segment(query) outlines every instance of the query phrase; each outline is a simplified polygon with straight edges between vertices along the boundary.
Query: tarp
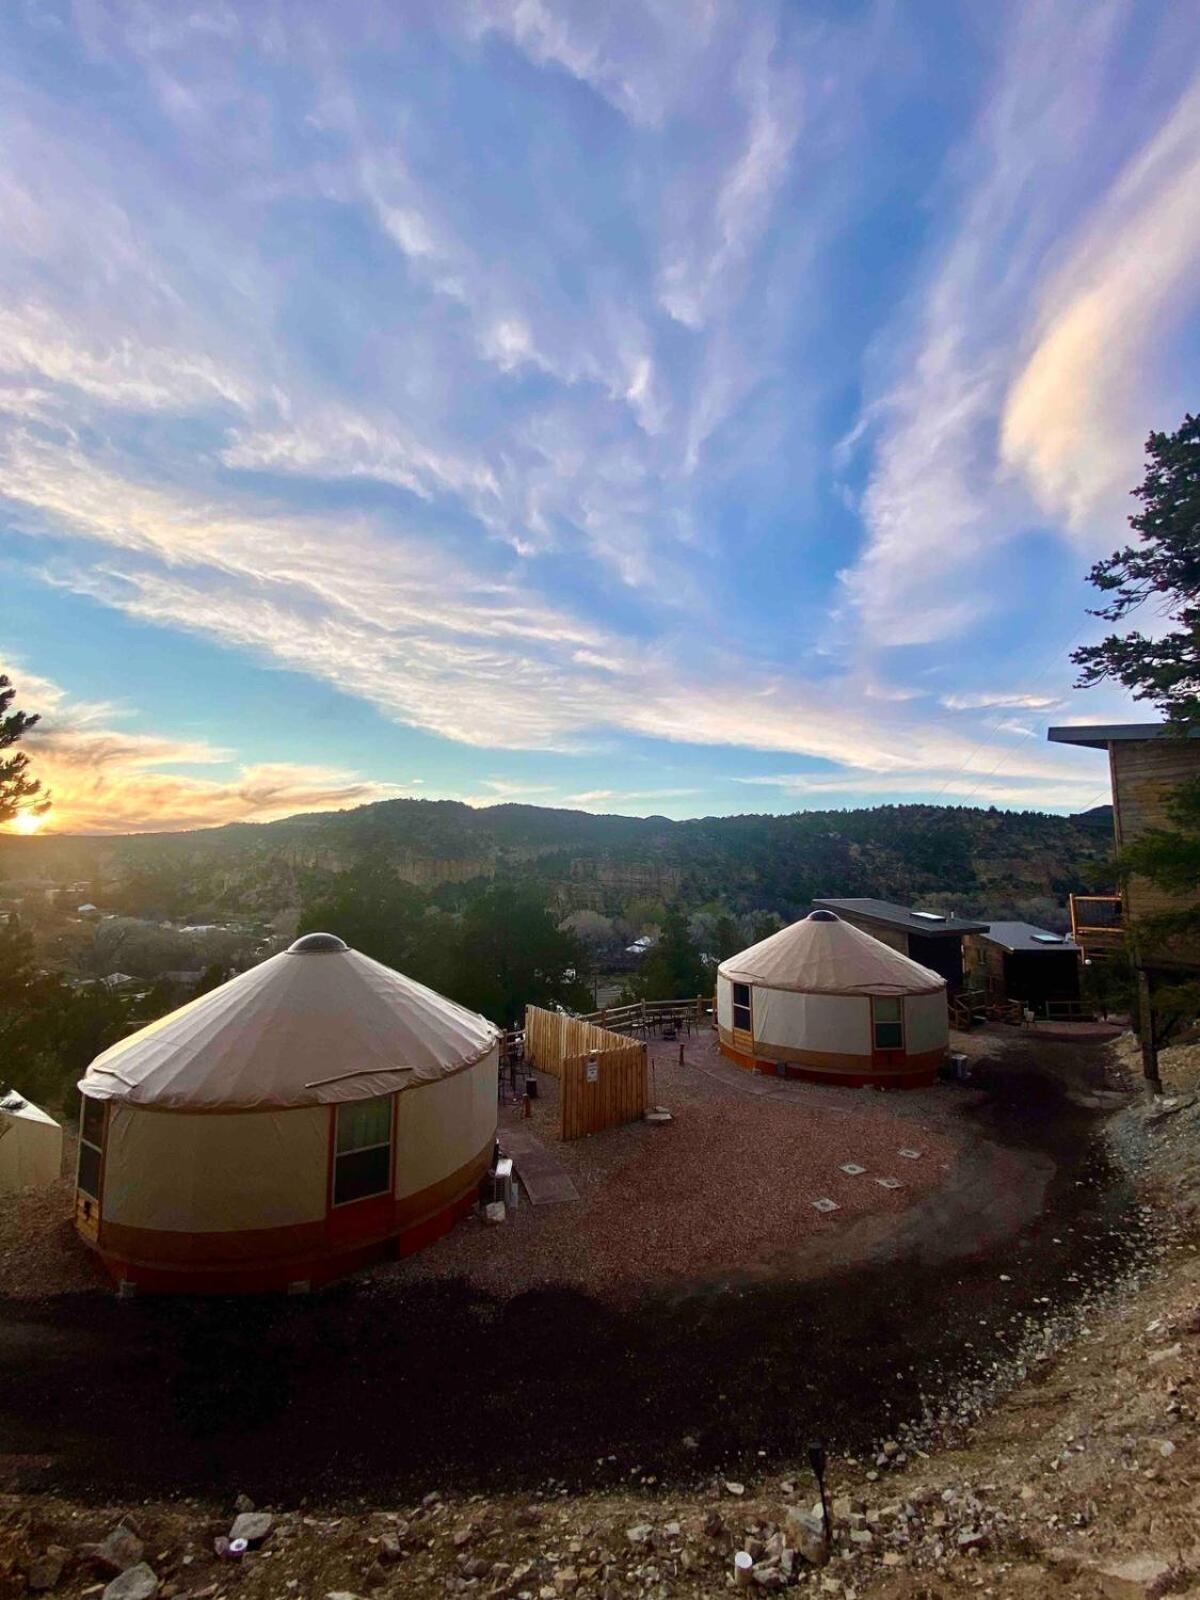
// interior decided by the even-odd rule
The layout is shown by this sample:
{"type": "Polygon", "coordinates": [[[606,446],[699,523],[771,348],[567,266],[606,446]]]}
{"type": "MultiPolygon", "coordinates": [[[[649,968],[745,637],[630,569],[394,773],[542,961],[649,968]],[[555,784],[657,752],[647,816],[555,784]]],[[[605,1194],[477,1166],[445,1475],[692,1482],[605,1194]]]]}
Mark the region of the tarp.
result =
{"type": "Polygon", "coordinates": [[[495,1047],[499,1031],[485,1019],[374,960],[332,941],[337,948],[293,948],[264,962],[116,1044],[95,1059],[78,1086],[85,1095],[167,1110],[212,1111],[283,1108],[349,1101],[393,1093],[419,1083],[438,1081],[476,1062],[495,1047]]]}
{"type": "Polygon", "coordinates": [[[717,973],[727,981],[814,994],[887,996],[932,993],[945,987],[943,977],[829,912],[817,912],[720,963],[717,973]]]}

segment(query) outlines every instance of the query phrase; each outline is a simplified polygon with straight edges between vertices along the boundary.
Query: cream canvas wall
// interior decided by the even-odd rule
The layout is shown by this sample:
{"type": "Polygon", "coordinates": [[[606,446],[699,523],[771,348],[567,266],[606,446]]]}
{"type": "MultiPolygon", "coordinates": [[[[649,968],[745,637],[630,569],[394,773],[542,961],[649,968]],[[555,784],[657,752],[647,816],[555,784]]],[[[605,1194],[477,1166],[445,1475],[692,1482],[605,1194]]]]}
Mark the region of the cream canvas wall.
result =
{"type": "Polygon", "coordinates": [[[404,1091],[399,1098],[396,1158],[396,1194],[400,1199],[435,1184],[471,1161],[495,1137],[497,1114],[498,1049],[494,1049],[477,1064],[439,1082],[404,1091]]]}
{"type": "Polygon", "coordinates": [[[906,1052],[910,1054],[921,1054],[948,1047],[948,1009],[945,989],[931,994],[906,997],[904,1008],[906,1052]]]}
{"type": "Polygon", "coordinates": [[[755,1043],[861,1056],[871,1051],[870,1001],[861,997],[806,994],[756,987],[754,993],[755,1043]]]}
{"type": "Polygon", "coordinates": [[[114,1103],[110,1112],[101,1213],[104,1220],[133,1227],[193,1233],[290,1226],[322,1219],[326,1215],[330,1108],[319,1106],[272,1112],[218,1113],[160,1112],[114,1103]]]}
{"type": "Polygon", "coordinates": [[[717,987],[717,1015],[718,1025],[728,1030],[732,1030],[733,1025],[732,1010],[732,983],[726,978],[718,976],[717,987]]]}
{"type": "Polygon", "coordinates": [[[18,1096],[13,1096],[13,1110],[0,1109],[0,1194],[11,1193],[21,1189],[54,1183],[62,1174],[62,1129],[56,1122],[37,1107],[26,1101],[17,1109],[18,1096]]]}

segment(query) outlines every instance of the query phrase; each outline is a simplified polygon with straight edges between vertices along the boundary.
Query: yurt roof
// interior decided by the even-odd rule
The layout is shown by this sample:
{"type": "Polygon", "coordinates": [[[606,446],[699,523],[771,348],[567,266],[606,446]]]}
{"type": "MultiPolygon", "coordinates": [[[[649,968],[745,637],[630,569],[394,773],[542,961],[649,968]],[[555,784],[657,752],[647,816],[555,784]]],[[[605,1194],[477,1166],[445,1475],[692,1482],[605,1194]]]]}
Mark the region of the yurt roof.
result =
{"type": "Polygon", "coordinates": [[[888,996],[931,993],[945,987],[945,978],[826,910],[819,910],[719,964],[719,974],[730,981],[806,993],[852,996],[888,996]]]}
{"type": "Polygon", "coordinates": [[[168,1110],[217,1112],[241,1109],[278,1109],[369,1098],[444,1078],[484,1057],[499,1037],[491,1022],[349,947],[332,935],[311,933],[282,952],[113,1045],[94,1060],[78,1087],[89,1096],[168,1110]]]}

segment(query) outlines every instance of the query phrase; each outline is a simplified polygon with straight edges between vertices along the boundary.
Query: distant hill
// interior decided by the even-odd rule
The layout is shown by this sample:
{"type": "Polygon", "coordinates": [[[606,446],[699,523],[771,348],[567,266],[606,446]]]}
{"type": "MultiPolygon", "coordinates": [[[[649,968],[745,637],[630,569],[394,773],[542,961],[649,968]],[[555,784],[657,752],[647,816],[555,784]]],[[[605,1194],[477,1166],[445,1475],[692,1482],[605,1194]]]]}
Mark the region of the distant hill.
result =
{"type": "Polygon", "coordinates": [[[108,908],[147,914],[198,916],[267,914],[298,904],[306,891],[335,872],[368,862],[453,902],[456,887],[513,875],[536,878],[564,911],[582,908],[617,914],[633,902],[680,903],[689,910],[719,900],[736,910],[770,909],[785,917],[801,915],[815,896],[866,894],[1000,916],[1022,907],[1048,913],[1071,892],[1109,889],[1111,835],[1090,811],[1075,819],[1038,813],[917,805],[773,815],[754,814],[676,821],[660,817],[635,818],[520,805],[477,808],[456,802],[398,799],[341,812],[302,815],[268,824],[241,824],[188,832],[118,836],[0,837],[0,896],[34,879],[87,884],[87,897],[108,908]]]}

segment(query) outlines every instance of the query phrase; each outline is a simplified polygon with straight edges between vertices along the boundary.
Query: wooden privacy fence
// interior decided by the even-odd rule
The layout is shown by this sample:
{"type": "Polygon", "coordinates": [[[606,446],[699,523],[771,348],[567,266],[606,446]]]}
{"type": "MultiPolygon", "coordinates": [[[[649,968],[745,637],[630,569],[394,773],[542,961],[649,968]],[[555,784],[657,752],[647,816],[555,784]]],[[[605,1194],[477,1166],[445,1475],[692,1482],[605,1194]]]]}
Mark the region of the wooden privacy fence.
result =
{"type": "Polygon", "coordinates": [[[527,1061],[535,1068],[560,1079],[560,1132],[563,1139],[573,1139],[642,1117],[648,1105],[647,1047],[583,1019],[531,1006],[526,1011],[524,1047],[527,1061]]]}
{"type": "Polygon", "coordinates": [[[648,1099],[647,1049],[645,1044],[622,1040],[620,1046],[567,1057],[563,1062],[561,1080],[561,1138],[567,1140],[582,1137],[641,1118],[647,1109],[648,1099]]]}
{"type": "Polygon", "coordinates": [[[627,1040],[586,1019],[573,1016],[567,1013],[550,1011],[531,1005],[526,1008],[524,1036],[525,1060],[538,1070],[561,1078],[563,1062],[567,1057],[627,1044],[627,1040]]]}

